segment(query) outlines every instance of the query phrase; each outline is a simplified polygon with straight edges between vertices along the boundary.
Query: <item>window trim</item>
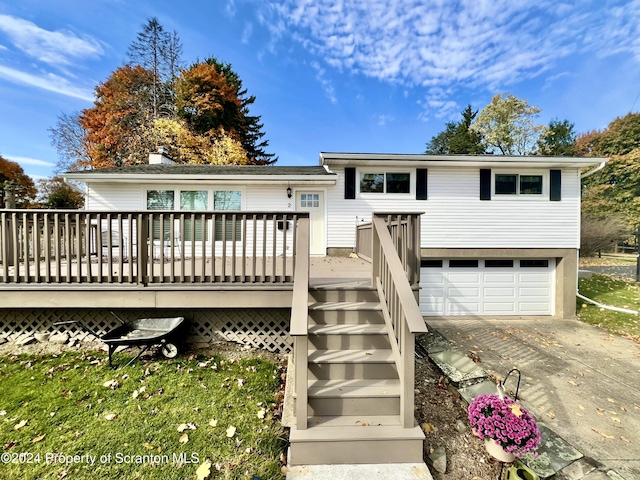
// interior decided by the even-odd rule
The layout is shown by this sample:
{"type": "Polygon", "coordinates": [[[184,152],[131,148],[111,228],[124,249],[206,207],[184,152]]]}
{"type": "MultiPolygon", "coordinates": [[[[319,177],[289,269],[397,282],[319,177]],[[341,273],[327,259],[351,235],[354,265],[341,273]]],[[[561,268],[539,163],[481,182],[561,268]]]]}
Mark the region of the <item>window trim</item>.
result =
{"type": "Polygon", "coordinates": [[[356,171],[356,192],[358,197],[369,198],[401,198],[406,199],[415,196],[415,186],[416,170],[411,168],[391,168],[385,167],[381,168],[369,167],[367,168],[358,168],[356,171]],[[409,176],[408,182],[409,186],[408,192],[404,193],[387,193],[387,174],[408,174],[409,176]],[[364,174],[380,174],[384,175],[383,192],[361,192],[361,176],[364,174]]]}

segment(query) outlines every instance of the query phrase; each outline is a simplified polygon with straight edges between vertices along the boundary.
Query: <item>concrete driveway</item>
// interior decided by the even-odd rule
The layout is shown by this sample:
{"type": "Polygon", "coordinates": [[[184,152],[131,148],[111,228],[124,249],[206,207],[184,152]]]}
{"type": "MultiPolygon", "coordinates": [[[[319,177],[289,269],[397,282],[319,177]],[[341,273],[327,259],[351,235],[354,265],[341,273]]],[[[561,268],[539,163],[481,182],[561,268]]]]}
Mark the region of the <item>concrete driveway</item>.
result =
{"type": "MultiPolygon", "coordinates": [[[[616,471],[627,480],[640,479],[640,346],[631,340],[614,335],[575,320],[562,320],[550,317],[455,317],[441,318],[425,317],[427,324],[444,335],[460,352],[480,359],[480,365],[489,373],[503,378],[511,368],[517,367],[522,373],[520,396],[523,405],[543,423],[585,455],[616,471]]],[[[506,386],[515,391],[517,381],[511,376],[506,386]]]]}

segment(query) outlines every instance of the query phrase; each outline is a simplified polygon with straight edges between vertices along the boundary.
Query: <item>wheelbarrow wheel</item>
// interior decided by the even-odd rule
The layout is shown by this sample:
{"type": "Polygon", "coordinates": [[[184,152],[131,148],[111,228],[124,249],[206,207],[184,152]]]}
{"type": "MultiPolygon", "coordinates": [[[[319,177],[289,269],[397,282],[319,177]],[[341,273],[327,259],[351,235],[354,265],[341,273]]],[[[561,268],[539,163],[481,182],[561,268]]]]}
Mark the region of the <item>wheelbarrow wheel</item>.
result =
{"type": "Polygon", "coordinates": [[[177,346],[171,343],[165,343],[162,347],[161,351],[164,357],[169,358],[171,359],[176,357],[178,353],[178,349],[177,346]]]}

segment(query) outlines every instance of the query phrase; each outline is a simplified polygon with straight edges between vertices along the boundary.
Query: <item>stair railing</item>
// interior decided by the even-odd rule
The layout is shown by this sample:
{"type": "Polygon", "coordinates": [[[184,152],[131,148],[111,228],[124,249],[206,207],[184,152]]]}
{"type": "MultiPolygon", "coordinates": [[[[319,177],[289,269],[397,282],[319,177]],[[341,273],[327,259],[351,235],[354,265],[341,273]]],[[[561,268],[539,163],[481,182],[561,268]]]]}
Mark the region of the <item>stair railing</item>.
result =
{"type": "Polygon", "coordinates": [[[427,328],[420,312],[417,299],[411,284],[419,278],[420,258],[420,214],[374,214],[372,221],[373,226],[372,245],[372,265],[374,284],[378,291],[401,384],[400,420],[404,428],[414,427],[415,341],[416,334],[427,332],[427,328]]]}
{"type": "Polygon", "coordinates": [[[297,227],[295,263],[290,333],[294,341],[294,355],[293,360],[295,368],[294,385],[296,396],[296,403],[295,412],[297,424],[297,429],[302,430],[307,428],[308,378],[308,308],[309,286],[309,217],[299,217],[297,227]]]}

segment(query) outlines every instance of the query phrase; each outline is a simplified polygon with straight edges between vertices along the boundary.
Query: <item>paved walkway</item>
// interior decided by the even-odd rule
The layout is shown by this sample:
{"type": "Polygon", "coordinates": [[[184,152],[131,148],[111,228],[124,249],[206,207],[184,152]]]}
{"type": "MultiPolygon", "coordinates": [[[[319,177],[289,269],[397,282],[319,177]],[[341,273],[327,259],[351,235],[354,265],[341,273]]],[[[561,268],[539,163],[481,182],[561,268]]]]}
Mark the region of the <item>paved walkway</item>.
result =
{"type": "MultiPolygon", "coordinates": [[[[523,318],[517,317],[486,318],[480,317],[459,317],[439,318],[425,317],[428,325],[444,335],[460,352],[480,359],[479,366],[491,374],[502,377],[512,368],[517,367],[523,373],[519,396],[522,402],[539,420],[587,457],[594,459],[608,469],[613,469],[627,480],[640,479],[640,346],[634,342],[574,320],[562,320],[550,317],[523,318]]],[[[515,391],[516,382],[510,377],[507,387],[515,391]]],[[[593,478],[587,475],[579,478],[593,478]]]]}

